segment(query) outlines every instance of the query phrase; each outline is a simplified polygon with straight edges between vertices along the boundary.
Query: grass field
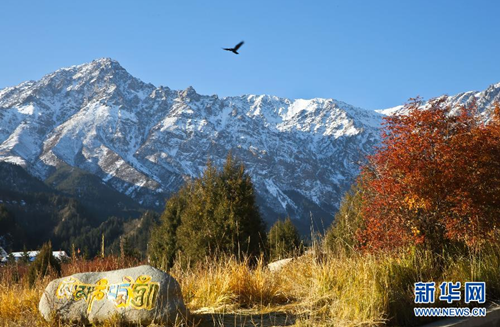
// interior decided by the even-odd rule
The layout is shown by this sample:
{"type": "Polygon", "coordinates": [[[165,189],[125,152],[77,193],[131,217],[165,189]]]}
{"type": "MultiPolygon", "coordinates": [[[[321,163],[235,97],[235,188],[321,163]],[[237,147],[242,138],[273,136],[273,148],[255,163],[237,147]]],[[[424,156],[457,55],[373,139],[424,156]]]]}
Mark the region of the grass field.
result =
{"type": "MultiPolygon", "coordinates": [[[[179,322],[179,325],[195,326],[339,326],[418,325],[429,321],[415,319],[413,312],[414,303],[413,284],[418,281],[463,281],[478,280],[486,282],[488,299],[500,299],[500,258],[499,251],[491,249],[479,255],[459,256],[438,255],[427,252],[411,250],[394,253],[367,254],[339,252],[333,253],[323,252],[319,248],[295,259],[279,271],[272,273],[262,261],[251,267],[245,262],[239,262],[233,258],[211,259],[190,269],[175,266],[170,272],[181,284],[184,300],[193,315],[190,321],[179,322]]],[[[38,312],[38,303],[45,287],[55,275],[48,276],[37,281],[34,287],[30,288],[27,279],[27,265],[14,265],[0,267],[0,326],[67,326],[57,321],[45,322],[38,312]]],[[[68,275],[79,272],[115,270],[141,264],[133,260],[123,260],[114,256],[90,261],[78,259],[62,265],[62,275],[68,275]]],[[[108,321],[101,326],[118,326],[120,321],[108,321]]]]}

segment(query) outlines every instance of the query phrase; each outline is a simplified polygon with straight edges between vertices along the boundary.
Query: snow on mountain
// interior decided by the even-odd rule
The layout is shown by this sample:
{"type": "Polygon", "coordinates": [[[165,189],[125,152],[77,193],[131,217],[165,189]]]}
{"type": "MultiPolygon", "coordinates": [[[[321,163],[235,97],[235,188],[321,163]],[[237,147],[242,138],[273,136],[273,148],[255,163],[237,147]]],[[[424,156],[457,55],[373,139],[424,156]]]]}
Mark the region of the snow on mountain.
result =
{"type": "MultiPolygon", "coordinates": [[[[451,106],[452,110],[451,111],[453,114],[458,109],[460,105],[469,105],[475,100],[479,114],[487,120],[491,117],[495,103],[500,103],[500,82],[489,86],[485,91],[470,91],[451,96],[441,96],[437,98],[446,97],[446,104],[451,106]]],[[[383,115],[392,115],[403,114],[406,112],[403,105],[399,105],[391,108],[376,110],[375,111],[383,115]]],[[[422,102],[421,108],[426,108],[428,101],[422,102]]]]}
{"type": "MultiPolygon", "coordinates": [[[[187,178],[201,176],[208,159],[218,165],[222,165],[229,150],[243,161],[255,184],[258,201],[265,216],[270,220],[288,215],[307,224],[311,213],[330,222],[343,194],[348,188],[359,171],[359,162],[379,141],[379,127],[385,112],[377,112],[355,107],[333,99],[294,100],[265,95],[247,95],[223,98],[198,94],[192,87],[178,91],[145,83],[129,74],[118,62],[105,58],[86,64],[61,69],[45,76],[40,81],[31,81],[0,90],[0,160],[20,164],[32,174],[45,180],[61,165],[70,165],[96,175],[105,183],[145,205],[160,208],[170,193],[177,190],[187,178]]],[[[496,85],[483,92],[457,95],[455,101],[467,101],[476,96],[484,107],[499,97],[500,85],[496,85]]]]}

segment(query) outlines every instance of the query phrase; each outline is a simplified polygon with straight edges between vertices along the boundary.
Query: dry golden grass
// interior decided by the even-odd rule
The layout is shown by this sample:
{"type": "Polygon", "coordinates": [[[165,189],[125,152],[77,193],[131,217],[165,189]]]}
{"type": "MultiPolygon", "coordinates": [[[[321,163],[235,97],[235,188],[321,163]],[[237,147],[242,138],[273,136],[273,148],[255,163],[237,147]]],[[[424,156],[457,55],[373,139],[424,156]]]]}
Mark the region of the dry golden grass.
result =
{"type": "MultiPolygon", "coordinates": [[[[193,321],[188,322],[189,326],[350,326],[379,326],[389,322],[394,325],[416,325],[427,321],[416,321],[413,316],[413,283],[420,280],[440,282],[446,280],[460,281],[481,280],[487,283],[487,296],[497,300],[500,296],[500,251],[493,249],[478,256],[437,256],[431,253],[412,250],[388,254],[334,253],[308,254],[296,259],[277,272],[271,272],[261,260],[250,266],[247,261],[240,262],[231,257],[216,260],[208,259],[203,263],[191,268],[183,268],[178,264],[169,272],[179,281],[187,307],[195,313],[193,321]]],[[[27,268],[23,266],[0,267],[0,326],[65,326],[55,321],[45,322],[38,312],[38,303],[45,287],[54,275],[41,279],[30,289],[25,277],[27,268]]],[[[134,261],[123,261],[116,257],[89,261],[79,260],[63,265],[63,276],[84,271],[103,271],[123,268],[139,264],[134,261]]],[[[114,318],[101,326],[119,326],[120,322],[114,318]]],[[[186,322],[179,322],[179,326],[186,322]]]]}
{"type": "Polygon", "coordinates": [[[35,326],[50,326],[38,315],[38,303],[42,293],[40,289],[30,289],[19,284],[15,284],[11,286],[2,285],[0,288],[0,312],[0,326],[35,326]]]}
{"type": "Polygon", "coordinates": [[[175,266],[170,272],[179,282],[186,302],[192,310],[207,308],[215,309],[224,307],[247,308],[256,308],[260,309],[267,306],[285,304],[293,301],[288,295],[289,286],[280,274],[273,274],[264,264],[262,259],[258,261],[255,267],[251,267],[246,260],[239,262],[232,257],[215,260],[207,260],[193,268],[183,269],[179,266],[175,266]]]}
{"type": "Polygon", "coordinates": [[[297,261],[296,264],[285,267],[283,274],[290,282],[296,281],[294,291],[293,296],[302,300],[297,305],[302,315],[300,321],[305,325],[333,325],[337,326],[350,325],[378,325],[385,321],[385,312],[386,300],[379,291],[380,274],[375,258],[367,257],[362,260],[358,258],[339,258],[332,256],[326,257],[319,261],[314,257],[310,256],[297,261]]]}

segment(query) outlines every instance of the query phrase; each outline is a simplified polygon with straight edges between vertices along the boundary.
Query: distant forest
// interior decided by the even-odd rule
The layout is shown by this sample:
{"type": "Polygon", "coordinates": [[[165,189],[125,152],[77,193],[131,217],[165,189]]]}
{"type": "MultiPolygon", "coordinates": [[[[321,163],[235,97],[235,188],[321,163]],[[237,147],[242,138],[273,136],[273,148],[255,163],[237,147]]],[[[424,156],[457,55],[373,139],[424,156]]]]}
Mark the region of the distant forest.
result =
{"type": "Polygon", "coordinates": [[[50,239],[55,250],[76,251],[83,256],[93,257],[101,251],[102,242],[104,237],[105,251],[109,254],[113,253],[118,254],[121,247],[131,255],[141,258],[146,255],[147,245],[150,230],[159,218],[159,214],[142,207],[133,200],[103,184],[97,177],[71,167],[61,167],[44,182],[32,176],[21,167],[10,163],[0,162],[0,245],[8,252],[38,249],[42,244],[50,239]]]}

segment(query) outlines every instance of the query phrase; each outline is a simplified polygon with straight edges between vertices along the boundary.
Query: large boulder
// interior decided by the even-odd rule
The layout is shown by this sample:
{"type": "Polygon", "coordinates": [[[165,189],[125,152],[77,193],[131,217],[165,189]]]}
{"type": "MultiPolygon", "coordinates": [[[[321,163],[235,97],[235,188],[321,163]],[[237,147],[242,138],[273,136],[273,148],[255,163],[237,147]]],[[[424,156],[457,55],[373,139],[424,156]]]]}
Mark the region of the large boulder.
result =
{"type": "Polygon", "coordinates": [[[39,303],[39,310],[45,319],[49,320],[54,317],[66,322],[76,322],[85,324],[101,322],[111,318],[127,323],[147,325],[152,323],[171,324],[177,319],[187,315],[187,310],[183,302],[180,286],[176,280],[168,274],[145,264],[144,266],[106,272],[81,273],[54,280],[48,285],[39,303]]]}

